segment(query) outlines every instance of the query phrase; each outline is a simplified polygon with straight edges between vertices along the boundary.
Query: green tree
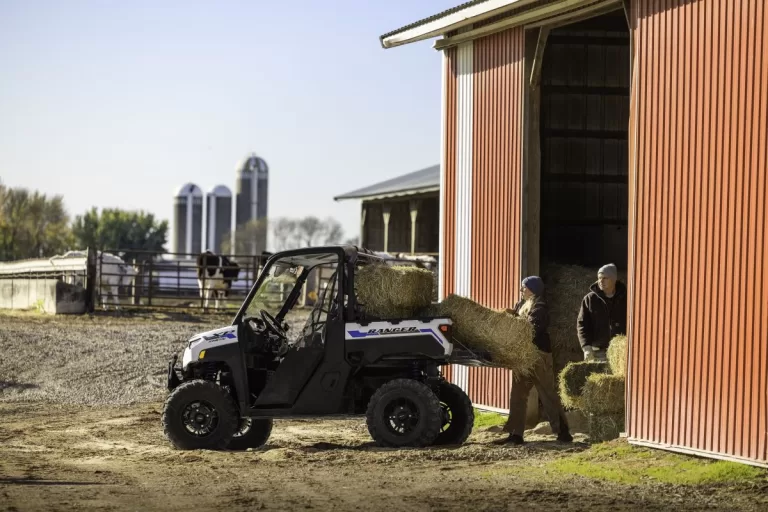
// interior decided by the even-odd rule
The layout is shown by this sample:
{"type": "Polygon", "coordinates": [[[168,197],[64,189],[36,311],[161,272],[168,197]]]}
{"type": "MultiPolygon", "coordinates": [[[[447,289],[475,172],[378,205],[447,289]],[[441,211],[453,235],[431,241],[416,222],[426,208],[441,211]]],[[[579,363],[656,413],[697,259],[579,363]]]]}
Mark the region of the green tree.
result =
{"type": "Polygon", "coordinates": [[[68,215],[64,207],[62,196],[49,197],[36,191],[31,193],[25,188],[10,188],[0,184],[0,260],[5,261],[32,258],[45,258],[64,251],[71,247],[72,241],[68,215]]]}
{"type": "Polygon", "coordinates": [[[72,231],[78,247],[83,248],[90,247],[117,253],[121,257],[128,262],[133,260],[142,261],[150,259],[152,255],[141,251],[160,252],[165,252],[164,246],[167,242],[168,222],[156,220],[153,214],[142,211],[129,211],[118,209],[103,209],[100,214],[95,207],[80,216],[76,217],[72,227],[72,231]]]}

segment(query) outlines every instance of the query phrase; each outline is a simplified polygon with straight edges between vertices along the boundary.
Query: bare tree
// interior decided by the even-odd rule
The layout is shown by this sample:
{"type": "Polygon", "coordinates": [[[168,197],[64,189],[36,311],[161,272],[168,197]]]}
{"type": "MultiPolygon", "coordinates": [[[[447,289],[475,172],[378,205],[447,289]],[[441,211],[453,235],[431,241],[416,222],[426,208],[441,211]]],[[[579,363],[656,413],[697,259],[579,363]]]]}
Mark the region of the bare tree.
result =
{"type": "Polygon", "coordinates": [[[272,222],[272,228],[275,250],[279,251],[298,248],[300,244],[298,232],[298,221],[295,219],[281,217],[272,222]]]}
{"type": "Polygon", "coordinates": [[[233,246],[231,232],[226,235],[222,244],[222,252],[227,254],[248,255],[259,255],[266,250],[266,246],[265,242],[268,228],[268,223],[267,219],[253,219],[245,224],[236,228],[233,246]]]}

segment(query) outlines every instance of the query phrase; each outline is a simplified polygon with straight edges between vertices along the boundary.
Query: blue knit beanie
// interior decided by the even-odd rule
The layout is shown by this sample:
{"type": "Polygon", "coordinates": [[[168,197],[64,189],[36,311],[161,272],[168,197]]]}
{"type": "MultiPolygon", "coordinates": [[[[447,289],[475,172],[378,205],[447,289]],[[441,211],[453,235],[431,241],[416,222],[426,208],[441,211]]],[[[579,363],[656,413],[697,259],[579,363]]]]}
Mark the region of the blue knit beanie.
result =
{"type": "Polygon", "coordinates": [[[522,280],[522,285],[530,290],[534,295],[539,296],[543,293],[544,289],[544,284],[541,278],[537,276],[530,276],[522,280]]]}

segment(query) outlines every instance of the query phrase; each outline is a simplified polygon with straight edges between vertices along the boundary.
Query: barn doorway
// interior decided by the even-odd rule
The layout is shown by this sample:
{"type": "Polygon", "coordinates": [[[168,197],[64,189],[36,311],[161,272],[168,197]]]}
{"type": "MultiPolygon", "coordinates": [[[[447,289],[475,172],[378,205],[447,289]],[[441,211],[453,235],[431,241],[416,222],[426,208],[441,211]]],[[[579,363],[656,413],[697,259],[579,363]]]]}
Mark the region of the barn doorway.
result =
{"type": "Polygon", "coordinates": [[[542,62],[541,77],[539,133],[540,141],[540,262],[542,269],[551,264],[577,265],[587,268],[599,268],[602,264],[613,262],[621,269],[627,269],[629,200],[628,195],[628,131],[630,103],[630,35],[624,11],[620,9],[594,18],[552,29],[547,38],[542,62]]]}

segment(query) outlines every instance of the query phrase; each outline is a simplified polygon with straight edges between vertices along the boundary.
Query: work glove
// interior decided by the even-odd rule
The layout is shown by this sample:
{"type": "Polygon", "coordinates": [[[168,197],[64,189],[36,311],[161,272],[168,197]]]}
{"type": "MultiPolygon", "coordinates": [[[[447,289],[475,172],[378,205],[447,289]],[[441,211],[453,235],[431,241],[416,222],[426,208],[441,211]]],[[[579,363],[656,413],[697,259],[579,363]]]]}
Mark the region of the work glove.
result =
{"type": "Polygon", "coordinates": [[[583,347],[582,348],[584,355],[584,360],[586,361],[590,361],[595,359],[594,351],[593,350],[592,346],[588,345],[587,345],[583,347]]]}

